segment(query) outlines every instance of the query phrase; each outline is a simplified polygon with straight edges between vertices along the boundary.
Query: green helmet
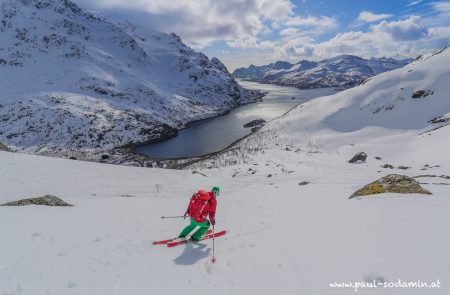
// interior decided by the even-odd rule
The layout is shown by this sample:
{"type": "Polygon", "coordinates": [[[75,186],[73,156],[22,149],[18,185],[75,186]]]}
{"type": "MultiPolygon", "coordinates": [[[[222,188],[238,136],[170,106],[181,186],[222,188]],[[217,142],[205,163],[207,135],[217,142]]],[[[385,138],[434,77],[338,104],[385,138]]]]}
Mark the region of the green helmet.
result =
{"type": "Polygon", "coordinates": [[[215,196],[218,196],[220,192],[220,188],[216,186],[212,188],[212,192],[213,192],[215,196]]]}

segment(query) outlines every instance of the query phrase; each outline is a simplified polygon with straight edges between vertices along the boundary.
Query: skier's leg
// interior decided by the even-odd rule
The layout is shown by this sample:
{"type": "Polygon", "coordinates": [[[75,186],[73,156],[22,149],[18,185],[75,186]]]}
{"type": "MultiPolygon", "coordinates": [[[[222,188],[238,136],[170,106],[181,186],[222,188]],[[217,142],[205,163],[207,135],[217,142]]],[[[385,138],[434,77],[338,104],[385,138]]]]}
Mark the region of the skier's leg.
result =
{"type": "Polygon", "coordinates": [[[206,233],[210,226],[210,224],[208,220],[206,220],[206,221],[202,223],[198,223],[199,226],[200,224],[200,228],[192,235],[192,239],[197,240],[197,241],[201,239],[204,234],[206,233]]]}
{"type": "Polygon", "coordinates": [[[189,225],[185,227],[179,235],[178,238],[182,238],[187,236],[198,224],[192,218],[191,221],[189,225]]]}

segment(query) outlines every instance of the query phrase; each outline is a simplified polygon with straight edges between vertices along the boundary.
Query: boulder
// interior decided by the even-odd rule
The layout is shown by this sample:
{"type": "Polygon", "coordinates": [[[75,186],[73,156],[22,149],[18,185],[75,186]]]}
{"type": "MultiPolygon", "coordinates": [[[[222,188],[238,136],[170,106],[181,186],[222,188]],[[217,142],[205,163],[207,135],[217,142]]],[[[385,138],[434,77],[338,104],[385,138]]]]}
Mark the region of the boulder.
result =
{"type": "Polygon", "coordinates": [[[412,178],[404,175],[394,174],[390,174],[375,181],[369,184],[358,190],[349,197],[349,199],[360,196],[364,196],[382,193],[389,193],[412,194],[430,194],[432,193],[424,189],[420,186],[419,182],[412,178]]]}
{"type": "Polygon", "coordinates": [[[433,95],[434,93],[434,91],[430,90],[419,90],[415,91],[412,95],[412,98],[415,99],[425,97],[429,95],[433,95]]]}
{"type": "Polygon", "coordinates": [[[46,195],[46,196],[35,198],[24,199],[16,201],[9,202],[1,205],[0,206],[16,206],[35,205],[56,206],[64,207],[67,206],[74,206],[65,202],[61,199],[55,196],[50,195],[46,195]]]}
{"type": "Polygon", "coordinates": [[[406,170],[411,168],[412,167],[405,166],[401,165],[403,166],[399,166],[398,169],[406,170]]]}
{"type": "Polygon", "coordinates": [[[352,163],[365,162],[367,158],[367,154],[363,152],[359,152],[361,153],[357,153],[353,158],[348,161],[348,163],[352,163]]]}
{"type": "Polygon", "coordinates": [[[266,120],[262,119],[257,119],[253,120],[243,125],[244,128],[249,128],[259,126],[263,126],[266,122],[266,120]]]}

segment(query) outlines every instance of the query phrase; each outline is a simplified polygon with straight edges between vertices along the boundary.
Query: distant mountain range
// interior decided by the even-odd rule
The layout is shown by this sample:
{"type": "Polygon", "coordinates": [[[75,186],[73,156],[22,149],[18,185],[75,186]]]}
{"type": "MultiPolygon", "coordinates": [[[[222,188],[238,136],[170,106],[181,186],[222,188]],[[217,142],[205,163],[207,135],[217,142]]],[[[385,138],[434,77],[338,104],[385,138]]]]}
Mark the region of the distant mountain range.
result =
{"type": "Polygon", "coordinates": [[[232,74],[234,77],[252,81],[282,85],[287,86],[292,86],[304,89],[327,87],[337,87],[348,88],[356,85],[368,78],[380,73],[400,68],[414,60],[408,59],[398,60],[390,58],[376,58],[366,59],[352,55],[341,55],[336,57],[322,60],[318,62],[314,61],[302,60],[294,64],[284,61],[279,61],[267,65],[259,66],[251,65],[246,68],[238,68],[232,74]]]}
{"type": "Polygon", "coordinates": [[[85,11],[69,0],[0,0],[0,141],[16,151],[63,156],[90,151],[94,153],[108,151],[119,146],[158,140],[173,135],[188,122],[219,115],[242,104],[257,101],[259,94],[241,87],[217,58],[210,58],[186,46],[177,35],[140,28],[129,23],[116,23],[94,13],[85,11]]]}

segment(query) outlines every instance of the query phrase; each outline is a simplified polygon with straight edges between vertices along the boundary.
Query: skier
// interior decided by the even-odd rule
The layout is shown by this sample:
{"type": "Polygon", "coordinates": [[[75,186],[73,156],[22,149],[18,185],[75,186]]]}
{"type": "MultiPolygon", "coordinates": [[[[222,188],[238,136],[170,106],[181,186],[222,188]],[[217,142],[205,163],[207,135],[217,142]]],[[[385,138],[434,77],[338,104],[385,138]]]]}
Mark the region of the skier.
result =
{"type": "Polygon", "coordinates": [[[188,207],[184,215],[184,219],[185,218],[190,215],[190,224],[186,227],[183,230],[179,235],[178,238],[183,238],[191,234],[191,239],[195,241],[199,241],[209,228],[210,224],[215,225],[215,215],[217,203],[216,197],[220,194],[220,187],[213,187],[211,191],[209,192],[202,190],[200,190],[191,197],[188,207]],[[206,219],[209,215],[209,220],[206,219]]]}

